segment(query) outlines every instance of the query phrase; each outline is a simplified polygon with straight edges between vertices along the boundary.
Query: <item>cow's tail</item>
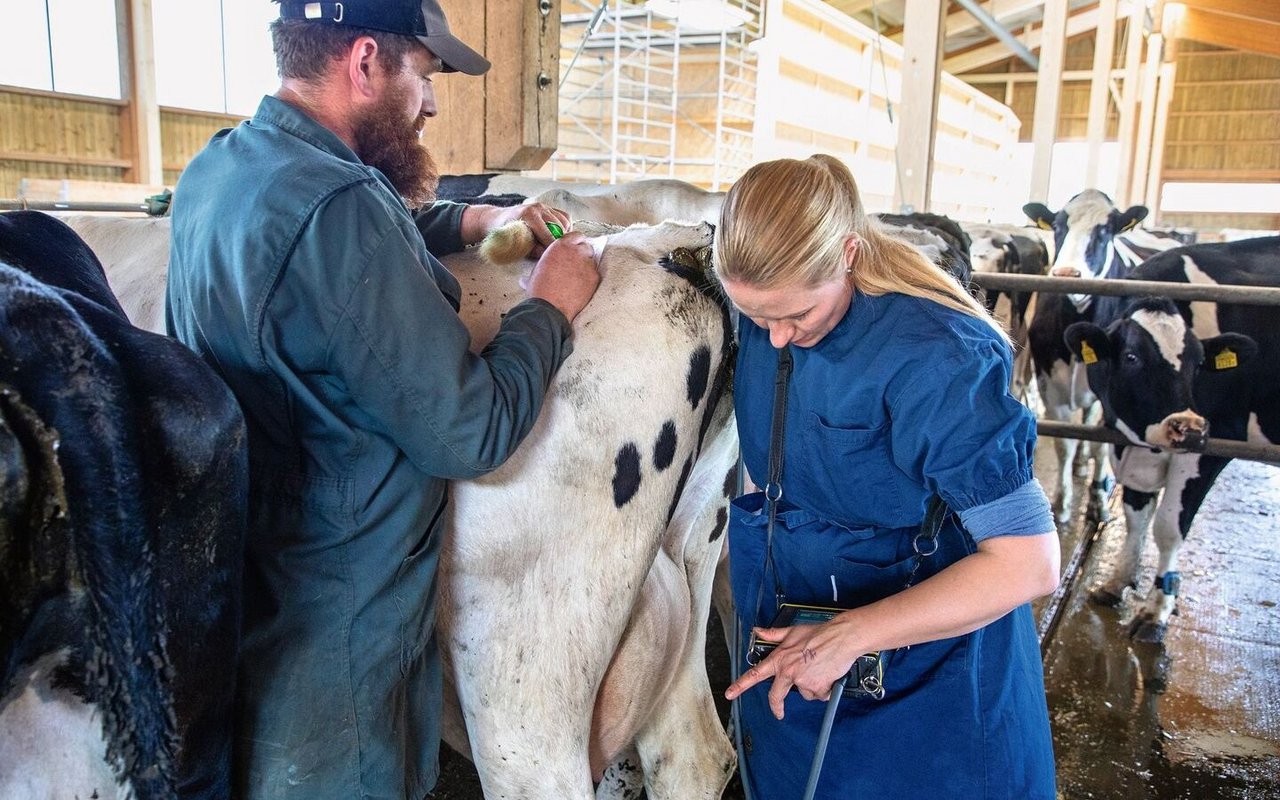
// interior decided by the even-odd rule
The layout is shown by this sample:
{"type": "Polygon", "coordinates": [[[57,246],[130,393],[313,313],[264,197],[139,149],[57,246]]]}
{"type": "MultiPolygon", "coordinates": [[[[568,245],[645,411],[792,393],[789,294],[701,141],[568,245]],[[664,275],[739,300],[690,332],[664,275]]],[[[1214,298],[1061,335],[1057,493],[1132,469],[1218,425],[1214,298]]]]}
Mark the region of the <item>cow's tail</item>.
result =
{"type": "Polygon", "coordinates": [[[490,232],[480,245],[480,255],[490,263],[501,266],[514,264],[527,256],[535,243],[534,233],[523,221],[516,221],[500,227],[490,232]]]}

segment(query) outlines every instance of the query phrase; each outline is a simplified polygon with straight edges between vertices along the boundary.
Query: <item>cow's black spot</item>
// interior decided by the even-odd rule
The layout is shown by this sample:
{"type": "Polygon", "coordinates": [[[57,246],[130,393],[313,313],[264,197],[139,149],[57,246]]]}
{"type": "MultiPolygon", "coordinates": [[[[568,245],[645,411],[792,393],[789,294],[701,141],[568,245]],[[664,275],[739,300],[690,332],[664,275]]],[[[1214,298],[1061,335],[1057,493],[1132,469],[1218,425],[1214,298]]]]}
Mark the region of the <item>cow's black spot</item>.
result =
{"type": "Polygon", "coordinates": [[[714,526],[708,540],[710,542],[714,542],[723,534],[727,519],[727,509],[722,506],[717,512],[714,526]]]}
{"type": "Polygon", "coordinates": [[[667,516],[667,524],[669,525],[673,516],[692,468],[693,462],[693,454],[691,453],[687,458],[684,464],[673,495],[667,516]]]}
{"type": "Polygon", "coordinates": [[[727,472],[724,480],[723,489],[723,495],[727,498],[732,498],[737,494],[738,467],[736,463],[727,472]]]}
{"type": "Polygon", "coordinates": [[[663,426],[654,445],[653,463],[656,469],[660,472],[666,469],[673,461],[677,444],[677,434],[674,421],[668,420],[663,426]]]}
{"type": "Polygon", "coordinates": [[[612,483],[615,505],[620,508],[633,498],[638,490],[641,478],[640,471],[640,457],[636,444],[628,442],[620,448],[615,458],[615,472],[612,483]]]}
{"type": "Polygon", "coordinates": [[[687,378],[687,396],[692,408],[696,409],[699,403],[705,395],[710,375],[710,361],[711,355],[710,348],[702,344],[691,356],[687,378]]]}

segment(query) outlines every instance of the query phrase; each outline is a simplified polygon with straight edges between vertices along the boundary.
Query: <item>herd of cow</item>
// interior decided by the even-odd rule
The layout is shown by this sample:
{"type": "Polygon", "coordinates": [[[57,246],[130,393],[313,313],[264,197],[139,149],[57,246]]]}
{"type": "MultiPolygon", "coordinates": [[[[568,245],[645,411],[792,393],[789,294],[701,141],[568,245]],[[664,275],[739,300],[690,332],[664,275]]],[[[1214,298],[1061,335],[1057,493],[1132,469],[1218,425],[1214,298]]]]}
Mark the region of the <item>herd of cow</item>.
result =
{"type": "MultiPolygon", "coordinates": [[[[729,388],[734,338],[729,311],[708,270],[710,237],[722,196],[671,180],[618,187],[576,187],[509,176],[460,176],[442,181],[441,197],[510,204],[539,199],[597,224],[602,287],[575,323],[576,349],[557,376],[536,428],[509,462],[490,476],[454,484],[441,565],[440,638],[446,665],[446,740],[477,764],[486,796],[544,798],[719,798],[736,758],[713,707],[703,648],[709,607],[728,618],[723,539],[727,502],[735,487],[736,439],[729,388]]],[[[226,386],[188,350],[162,335],[169,221],[0,214],[0,749],[0,797],[225,797],[247,468],[244,423],[226,386]]],[[[1280,443],[1280,330],[1265,307],[1132,298],[991,292],[987,305],[1005,321],[1020,352],[1012,389],[1026,389],[1032,368],[1046,416],[1063,420],[1078,410],[1120,432],[1132,443],[1094,456],[1093,505],[1101,514],[1113,476],[1122,486],[1128,534],[1120,565],[1093,597],[1114,605],[1137,583],[1145,534],[1152,526],[1159,550],[1156,586],[1138,603],[1136,636],[1160,637],[1176,604],[1178,549],[1205,495],[1228,460],[1195,452],[1206,436],[1280,443]]],[[[1024,207],[1036,227],[964,226],[934,215],[884,216],[880,221],[966,284],[972,271],[1280,287],[1280,237],[1180,247],[1136,229],[1147,209],[1118,210],[1104,194],[1089,189],[1055,213],[1039,203],[1024,207]]],[[[464,288],[462,315],[478,350],[490,339],[504,310],[522,297],[520,271],[483,264],[474,250],[444,259],[464,288]]],[[[1054,498],[1060,521],[1070,515],[1073,440],[1056,440],[1063,478],[1054,498]]]]}

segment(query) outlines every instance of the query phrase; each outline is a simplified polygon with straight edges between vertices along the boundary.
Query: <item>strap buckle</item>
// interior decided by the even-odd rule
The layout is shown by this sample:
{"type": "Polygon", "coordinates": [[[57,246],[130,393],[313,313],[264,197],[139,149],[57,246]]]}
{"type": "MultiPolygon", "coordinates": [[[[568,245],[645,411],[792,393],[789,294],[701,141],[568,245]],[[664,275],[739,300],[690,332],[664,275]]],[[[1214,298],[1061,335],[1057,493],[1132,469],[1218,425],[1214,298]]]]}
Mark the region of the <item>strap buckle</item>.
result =
{"type": "Polygon", "coordinates": [[[342,23],[345,13],[344,4],[340,2],[335,3],[307,2],[303,8],[305,19],[324,19],[325,15],[325,6],[331,6],[334,15],[331,20],[333,23],[342,23]]]}

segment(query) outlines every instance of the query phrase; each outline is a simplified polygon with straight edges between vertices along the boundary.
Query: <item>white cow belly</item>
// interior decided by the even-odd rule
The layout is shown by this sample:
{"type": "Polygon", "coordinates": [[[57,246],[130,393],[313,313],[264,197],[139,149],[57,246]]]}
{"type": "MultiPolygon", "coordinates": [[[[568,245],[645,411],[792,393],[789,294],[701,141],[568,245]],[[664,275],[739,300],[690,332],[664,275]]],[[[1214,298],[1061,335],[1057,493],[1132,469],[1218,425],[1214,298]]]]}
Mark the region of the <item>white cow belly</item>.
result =
{"type": "Polygon", "coordinates": [[[31,800],[61,800],[65,798],[92,798],[124,800],[133,796],[132,792],[120,786],[105,760],[106,746],[102,733],[101,719],[94,709],[66,690],[50,687],[50,674],[63,657],[59,654],[43,657],[24,674],[20,673],[9,696],[0,701],[0,798],[31,800]]]}

